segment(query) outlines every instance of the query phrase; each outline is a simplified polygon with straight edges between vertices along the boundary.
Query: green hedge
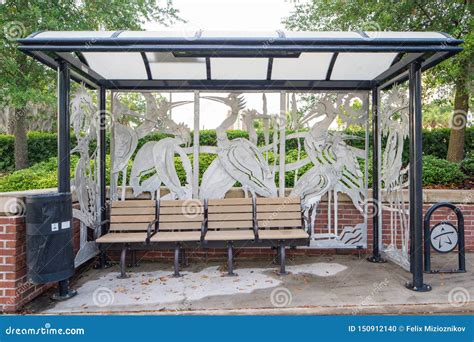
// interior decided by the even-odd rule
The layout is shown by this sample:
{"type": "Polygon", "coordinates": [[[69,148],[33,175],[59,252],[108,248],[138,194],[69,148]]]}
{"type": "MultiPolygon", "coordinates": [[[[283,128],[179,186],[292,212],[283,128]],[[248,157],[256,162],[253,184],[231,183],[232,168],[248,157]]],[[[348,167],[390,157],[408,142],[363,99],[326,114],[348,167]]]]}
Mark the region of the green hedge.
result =
{"type": "MultiPolygon", "coordinates": [[[[57,155],[57,143],[56,134],[50,133],[30,132],[28,135],[28,156],[30,165],[46,160],[57,155]]],[[[448,145],[450,129],[423,130],[423,153],[426,155],[433,155],[442,159],[446,157],[448,145]]],[[[14,170],[14,138],[10,135],[0,135],[0,172],[7,172],[14,170]]],[[[217,139],[215,130],[202,130],[200,133],[200,145],[216,146],[217,139]]],[[[360,148],[364,148],[364,143],[365,132],[361,130],[349,130],[344,133],[360,136],[361,140],[351,140],[350,144],[360,148]]],[[[466,139],[465,148],[466,152],[474,150],[474,127],[471,127],[466,130],[466,139]]],[[[149,135],[139,141],[139,148],[148,141],[160,139],[167,136],[166,134],[154,133],[149,135]]],[[[248,132],[237,130],[232,130],[227,132],[230,139],[241,137],[248,138],[248,132]]],[[[287,141],[286,149],[288,153],[297,148],[297,142],[295,138],[287,141]]],[[[405,150],[403,156],[405,164],[408,160],[408,144],[405,144],[405,150]]],[[[264,139],[263,132],[258,132],[258,143],[263,145],[264,139]]],[[[110,138],[107,134],[107,146],[109,146],[110,138]]],[[[72,146],[76,143],[74,138],[71,139],[72,146]]],[[[272,138],[272,134],[270,134],[270,142],[272,138]]],[[[287,134],[293,133],[289,130],[287,134]]]]}
{"type": "MultiPolygon", "coordinates": [[[[34,189],[51,188],[57,186],[57,158],[51,158],[46,161],[40,162],[29,168],[13,172],[7,176],[0,177],[0,192],[29,190],[34,189]]],[[[433,186],[459,186],[467,177],[461,170],[460,165],[456,163],[452,163],[434,156],[425,156],[423,159],[423,185],[428,187],[433,186]]],[[[217,155],[208,154],[200,154],[200,180],[202,175],[217,155]]],[[[184,170],[180,160],[177,156],[175,163],[178,176],[183,185],[186,179],[184,170]]],[[[286,186],[291,188],[294,184],[295,174],[293,170],[285,174],[286,186]]],[[[287,154],[286,158],[287,164],[297,160],[297,151],[293,150],[287,154]]],[[[71,177],[74,176],[74,168],[78,160],[77,156],[71,157],[71,177]]],[[[312,167],[312,164],[308,164],[304,168],[300,169],[298,175],[299,177],[312,167]]],[[[369,187],[372,183],[372,164],[369,158],[369,187]]],[[[129,179],[132,161],[129,161],[128,175],[127,179],[129,179]]],[[[269,158],[270,165],[273,161],[273,157],[270,153],[269,158]]],[[[364,167],[364,160],[360,161],[362,171],[364,167]]],[[[107,168],[109,169],[110,158],[107,158],[107,168]]],[[[107,171],[107,184],[109,184],[109,174],[107,171]]],[[[276,182],[278,186],[278,175],[276,175],[276,182]]],[[[119,186],[122,178],[123,177],[119,177],[119,186]]],[[[240,186],[237,182],[234,186],[240,186]]],[[[304,158],[304,152],[301,157],[304,158]]]]}

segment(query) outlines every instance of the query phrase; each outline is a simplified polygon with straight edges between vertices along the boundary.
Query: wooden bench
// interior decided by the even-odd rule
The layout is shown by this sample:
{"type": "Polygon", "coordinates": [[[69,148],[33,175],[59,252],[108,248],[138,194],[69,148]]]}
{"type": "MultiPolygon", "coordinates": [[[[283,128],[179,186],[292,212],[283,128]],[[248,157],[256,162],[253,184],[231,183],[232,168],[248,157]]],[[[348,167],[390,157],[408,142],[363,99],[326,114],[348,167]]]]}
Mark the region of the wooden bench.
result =
{"type": "Polygon", "coordinates": [[[132,248],[132,265],[136,264],[136,256],[135,251],[132,247],[135,245],[141,245],[145,243],[147,236],[147,232],[151,223],[156,219],[156,201],[152,200],[130,200],[126,201],[116,201],[112,202],[110,211],[109,228],[108,233],[96,239],[96,242],[102,245],[109,245],[120,246],[122,250],[120,260],[121,278],[125,278],[126,256],[127,251],[132,248]]]}
{"type": "Polygon", "coordinates": [[[246,247],[268,246],[277,248],[280,264],[280,274],[285,274],[285,248],[309,244],[309,236],[304,227],[300,198],[232,198],[206,201],[198,200],[133,200],[112,202],[111,207],[109,232],[95,241],[103,245],[118,245],[122,249],[120,261],[121,277],[126,277],[125,268],[127,250],[132,250],[132,264],[135,264],[135,253],[137,249],[174,249],[174,276],[180,276],[179,271],[180,255],[185,261],[185,247],[228,247],[228,274],[233,276],[233,246],[246,247]]]}
{"type": "Polygon", "coordinates": [[[194,200],[159,200],[157,207],[157,219],[151,224],[145,237],[148,245],[151,245],[152,249],[165,249],[174,248],[174,276],[179,278],[179,263],[181,250],[183,252],[182,259],[185,260],[185,247],[196,247],[202,243],[206,224],[204,214],[204,201],[192,199],[194,200]]]}
{"type": "Polygon", "coordinates": [[[257,238],[257,233],[254,212],[254,204],[252,198],[231,198],[229,199],[222,199],[208,200],[207,205],[207,224],[203,239],[207,247],[227,247],[228,251],[228,276],[234,276],[233,267],[233,249],[234,245],[243,247],[255,242],[257,238]]]}
{"type": "Polygon", "coordinates": [[[302,214],[301,201],[300,197],[284,197],[280,198],[257,198],[255,207],[256,209],[256,221],[259,243],[263,245],[270,245],[277,248],[280,265],[280,274],[286,274],[285,267],[285,246],[292,247],[309,244],[309,235],[304,228],[304,218],[302,214]]]}

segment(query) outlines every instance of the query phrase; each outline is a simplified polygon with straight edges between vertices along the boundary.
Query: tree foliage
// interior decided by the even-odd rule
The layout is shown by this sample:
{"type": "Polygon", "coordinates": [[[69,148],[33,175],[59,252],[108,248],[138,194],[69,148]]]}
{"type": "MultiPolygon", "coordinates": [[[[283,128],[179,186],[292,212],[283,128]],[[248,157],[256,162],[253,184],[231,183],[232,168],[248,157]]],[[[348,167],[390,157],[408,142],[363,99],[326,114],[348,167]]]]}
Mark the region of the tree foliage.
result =
{"type": "MultiPolygon", "coordinates": [[[[72,0],[58,0],[54,1],[38,0],[5,0],[0,6],[0,36],[2,47],[0,54],[0,105],[9,106],[16,109],[16,114],[9,124],[15,127],[13,131],[21,146],[15,146],[15,153],[26,154],[26,127],[25,123],[28,103],[45,103],[53,105],[55,101],[55,74],[17,49],[17,39],[25,37],[34,32],[45,30],[127,30],[140,30],[145,21],[167,24],[179,19],[177,11],[173,8],[171,0],[160,2],[152,0],[124,0],[102,1],[86,0],[82,1],[72,0]]],[[[23,159],[18,167],[26,167],[28,161],[23,159]]]]}

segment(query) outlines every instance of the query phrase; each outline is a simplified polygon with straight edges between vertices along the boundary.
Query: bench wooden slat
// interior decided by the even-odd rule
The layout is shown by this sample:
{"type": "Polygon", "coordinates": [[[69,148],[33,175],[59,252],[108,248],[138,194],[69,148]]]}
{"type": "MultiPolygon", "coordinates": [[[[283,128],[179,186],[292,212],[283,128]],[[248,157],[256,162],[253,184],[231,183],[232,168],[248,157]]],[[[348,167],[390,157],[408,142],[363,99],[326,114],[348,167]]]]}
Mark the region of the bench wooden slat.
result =
{"type": "Polygon", "coordinates": [[[301,219],[301,213],[300,211],[296,212],[279,212],[277,211],[275,212],[257,213],[257,220],[286,220],[291,219],[289,220],[297,219],[301,219]]]}
{"type": "Polygon", "coordinates": [[[227,229],[248,228],[252,228],[253,226],[253,221],[212,221],[214,222],[209,221],[208,224],[208,229],[227,229]]]}
{"type": "Polygon", "coordinates": [[[258,220],[258,228],[260,229],[264,228],[289,227],[301,228],[302,227],[302,223],[300,219],[298,220],[258,220]]]}
{"type": "Polygon", "coordinates": [[[147,233],[145,232],[134,232],[132,233],[109,233],[103,236],[99,237],[96,241],[99,243],[136,243],[145,242],[147,237],[147,233]]]}
{"type": "Polygon", "coordinates": [[[198,206],[203,206],[204,203],[203,200],[193,199],[190,199],[186,200],[160,200],[159,204],[160,208],[163,207],[178,207],[189,206],[193,208],[200,207],[198,206]]]}
{"type": "Polygon", "coordinates": [[[257,205],[256,208],[257,213],[272,212],[278,211],[279,212],[292,212],[294,211],[301,212],[301,208],[300,204],[293,204],[279,205],[275,205],[271,204],[273,205],[257,205]]]}
{"type": "Polygon", "coordinates": [[[208,213],[252,213],[253,211],[253,206],[251,205],[241,205],[229,206],[215,205],[212,205],[208,206],[208,213]]]}
{"type": "Polygon", "coordinates": [[[259,231],[259,239],[264,240],[274,240],[285,239],[289,240],[296,239],[307,239],[309,236],[307,232],[306,232],[302,229],[285,229],[281,230],[267,230],[259,231]]]}
{"type": "Polygon", "coordinates": [[[153,221],[156,217],[155,215],[122,215],[118,216],[111,216],[110,220],[112,224],[113,223],[132,223],[149,222],[153,221]]]}
{"type": "Polygon", "coordinates": [[[205,237],[205,240],[212,241],[227,241],[248,240],[254,240],[255,238],[253,231],[249,230],[227,230],[225,231],[208,231],[205,237]]]}
{"type": "Polygon", "coordinates": [[[162,222],[201,222],[205,219],[203,214],[197,215],[188,215],[178,214],[164,215],[160,213],[159,220],[161,225],[162,222]]]}
{"type": "Polygon", "coordinates": [[[300,202],[300,197],[283,197],[279,198],[257,198],[256,201],[257,207],[258,209],[258,205],[265,204],[299,204],[300,202]]]}
{"type": "Polygon", "coordinates": [[[160,215],[177,214],[184,214],[188,213],[195,214],[203,214],[204,212],[204,208],[202,207],[194,207],[192,208],[196,210],[190,211],[186,211],[186,207],[179,206],[175,207],[161,207],[160,205],[160,215]]]}
{"type": "Polygon", "coordinates": [[[186,231],[188,232],[183,232],[179,231],[181,232],[159,232],[152,236],[150,240],[152,242],[166,242],[195,241],[199,241],[201,237],[201,233],[199,232],[192,232],[186,231]]]}
{"type": "Polygon", "coordinates": [[[159,230],[177,230],[184,229],[182,230],[197,229],[201,229],[202,223],[203,222],[164,222],[159,224],[159,230]]]}
{"type": "Polygon", "coordinates": [[[235,205],[239,205],[252,203],[252,198],[231,198],[227,199],[212,199],[208,200],[208,206],[218,205],[222,206],[235,205]]]}
{"type": "Polygon", "coordinates": [[[227,213],[221,214],[211,213],[213,214],[208,214],[208,220],[209,222],[214,221],[241,221],[252,220],[253,218],[253,214],[251,213],[227,213]]]}
{"type": "Polygon", "coordinates": [[[110,231],[129,231],[127,230],[134,231],[146,231],[148,227],[149,223],[111,223],[110,227],[110,231]]]}
{"type": "Polygon", "coordinates": [[[113,207],[111,211],[111,216],[130,215],[154,215],[156,211],[156,207],[131,207],[133,208],[127,207],[113,207]]]}
{"type": "Polygon", "coordinates": [[[126,207],[124,208],[137,207],[155,207],[156,205],[156,201],[154,200],[128,200],[124,201],[113,201],[112,204],[112,208],[121,208],[126,207]]]}

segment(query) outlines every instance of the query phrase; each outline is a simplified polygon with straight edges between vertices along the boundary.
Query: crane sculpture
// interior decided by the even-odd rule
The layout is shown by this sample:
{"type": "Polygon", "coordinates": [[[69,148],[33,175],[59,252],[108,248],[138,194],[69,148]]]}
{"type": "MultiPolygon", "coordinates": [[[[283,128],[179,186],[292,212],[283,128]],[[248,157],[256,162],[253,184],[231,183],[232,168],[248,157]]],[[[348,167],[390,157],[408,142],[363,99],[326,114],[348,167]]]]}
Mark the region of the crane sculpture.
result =
{"type": "Polygon", "coordinates": [[[239,93],[230,93],[227,97],[211,96],[204,97],[204,98],[222,103],[230,107],[229,116],[216,128],[217,142],[217,153],[218,157],[214,160],[204,174],[201,185],[200,198],[223,198],[225,194],[233,185],[237,181],[241,183],[245,191],[250,191],[254,197],[256,194],[266,197],[275,197],[277,193],[274,177],[267,162],[258,148],[255,144],[248,140],[240,138],[229,140],[226,131],[231,126],[237,121],[240,112],[245,106],[245,100],[239,93]]]}

